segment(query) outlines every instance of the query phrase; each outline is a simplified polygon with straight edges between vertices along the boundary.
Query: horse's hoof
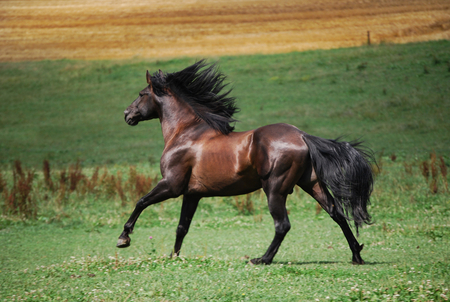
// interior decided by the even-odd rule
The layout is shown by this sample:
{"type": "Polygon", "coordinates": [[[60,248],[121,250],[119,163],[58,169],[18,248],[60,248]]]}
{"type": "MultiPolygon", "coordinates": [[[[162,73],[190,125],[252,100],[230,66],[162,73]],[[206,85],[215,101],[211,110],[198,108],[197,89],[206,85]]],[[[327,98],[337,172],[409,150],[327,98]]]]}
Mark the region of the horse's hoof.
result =
{"type": "Polygon", "coordinates": [[[125,248],[130,246],[131,239],[130,238],[122,239],[124,238],[119,238],[117,243],[116,247],[121,248],[125,248]]]}
{"type": "Polygon", "coordinates": [[[361,260],[352,260],[352,264],[355,265],[363,265],[365,264],[364,260],[360,259],[361,260]]]}
{"type": "Polygon", "coordinates": [[[179,257],[180,253],[178,252],[179,253],[173,252],[171,252],[171,254],[169,256],[170,259],[175,259],[179,257]]]}
{"type": "Polygon", "coordinates": [[[264,262],[262,258],[253,258],[255,259],[251,259],[248,263],[252,265],[268,264],[271,264],[269,263],[271,262],[267,263],[265,261],[264,262]]]}

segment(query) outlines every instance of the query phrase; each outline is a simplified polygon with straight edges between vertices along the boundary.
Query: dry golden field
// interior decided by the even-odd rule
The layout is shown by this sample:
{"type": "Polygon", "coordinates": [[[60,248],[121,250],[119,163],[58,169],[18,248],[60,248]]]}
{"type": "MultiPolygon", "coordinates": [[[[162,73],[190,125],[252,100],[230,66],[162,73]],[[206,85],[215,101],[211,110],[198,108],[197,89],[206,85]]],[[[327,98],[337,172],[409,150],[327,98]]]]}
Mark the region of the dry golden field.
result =
{"type": "Polygon", "coordinates": [[[144,58],[164,58],[180,56],[210,56],[230,54],[271,53],[289,52],[297,50],[322,49],[355,46],[367,43],[367,31],[370,31],[372,43],[389,42],[400,43],[440,39],[450,39],[450,0],[300,0],[296,1],[288,0],[192,0],[186,1],[164,0],[136,0],[132,1],[108,0],[0,0],[0,61],[12,61],[54,59],[103,59],[139,57],[144,58]]]}

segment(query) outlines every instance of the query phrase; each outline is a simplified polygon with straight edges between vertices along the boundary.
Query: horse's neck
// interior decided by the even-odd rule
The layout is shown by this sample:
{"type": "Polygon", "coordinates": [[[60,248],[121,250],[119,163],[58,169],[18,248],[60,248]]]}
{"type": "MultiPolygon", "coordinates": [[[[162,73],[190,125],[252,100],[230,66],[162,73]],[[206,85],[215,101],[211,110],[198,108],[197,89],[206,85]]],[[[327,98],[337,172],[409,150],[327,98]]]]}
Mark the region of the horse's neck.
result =
{"type": "Polygon", "coordinates": [[[166,145],[173,140],[196,122],[196,116],[193,110],[189,105],[182,101],[178,100],[171,96],[161,102],[161,114],[160,118],[161,124],[164,140],[166,145]]]}

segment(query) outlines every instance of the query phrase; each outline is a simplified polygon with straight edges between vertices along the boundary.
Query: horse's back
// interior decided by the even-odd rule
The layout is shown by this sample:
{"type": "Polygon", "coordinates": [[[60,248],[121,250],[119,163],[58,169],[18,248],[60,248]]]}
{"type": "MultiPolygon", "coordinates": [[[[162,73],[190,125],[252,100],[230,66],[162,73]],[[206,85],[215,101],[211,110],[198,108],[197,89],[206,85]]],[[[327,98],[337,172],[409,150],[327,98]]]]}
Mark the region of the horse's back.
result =
{"type": "Polygon", "coordinates": [[[279,123],[275,124],[272,124],[260,127],[254,130],[254,134],[255,138],[269,140],[272,142],[283,142],[287,143],[290,142],[296,144],[302,144],[303,140],[301,138],[305,132],[301,131],[296,127],[292,125],[284,123],[279,123]]]}

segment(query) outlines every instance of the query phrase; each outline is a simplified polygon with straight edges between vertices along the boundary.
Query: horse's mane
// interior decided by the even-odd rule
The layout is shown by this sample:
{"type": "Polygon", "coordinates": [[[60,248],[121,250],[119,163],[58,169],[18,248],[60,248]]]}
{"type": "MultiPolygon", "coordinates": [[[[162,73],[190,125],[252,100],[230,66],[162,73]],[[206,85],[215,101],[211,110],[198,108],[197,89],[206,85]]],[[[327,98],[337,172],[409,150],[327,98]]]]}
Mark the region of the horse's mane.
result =
{"type": "Polygon", "coordinates": [[[224,134],[228,134],[234,130],[234,126],[229,124],[237,121],[233,118],[233,114],[239,111],[235,104],[235,98],[229,96],[231,89],[226,91],[222,91],[228,84],[224,83],[226,76],[218,71],[216,64],[207,64],[202,60],[178,72],[163,74],[162,72],[156,73],[151,77],[152,85],[154,93],[159,96],[166,95],[168,89],[181,99],[185,101],[194,111],[198,118],[203,120],[212,128],[219,131],[224,134]]]}

